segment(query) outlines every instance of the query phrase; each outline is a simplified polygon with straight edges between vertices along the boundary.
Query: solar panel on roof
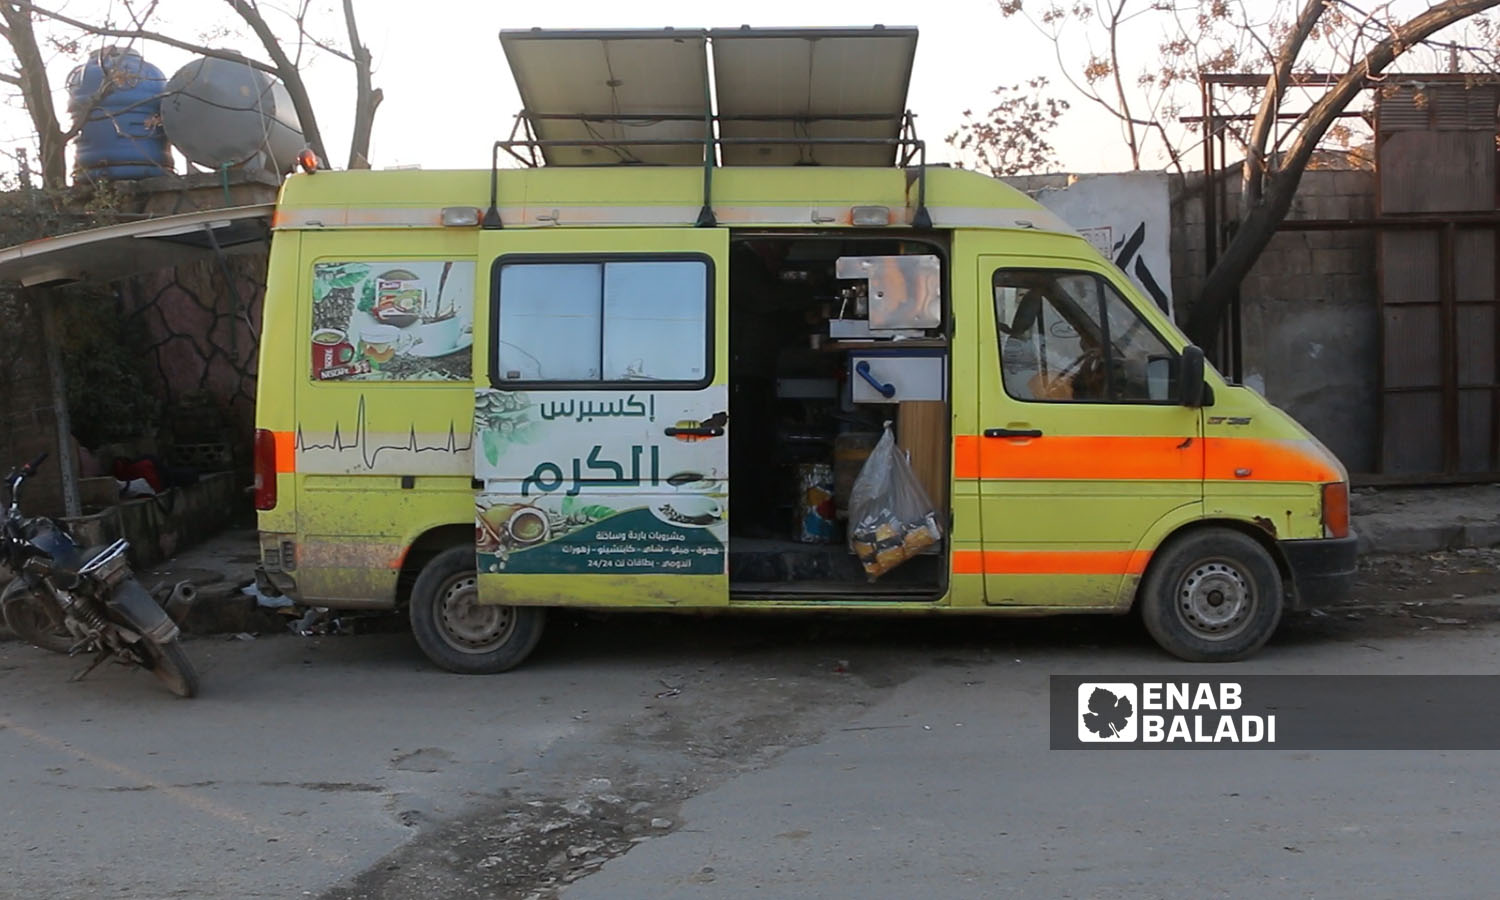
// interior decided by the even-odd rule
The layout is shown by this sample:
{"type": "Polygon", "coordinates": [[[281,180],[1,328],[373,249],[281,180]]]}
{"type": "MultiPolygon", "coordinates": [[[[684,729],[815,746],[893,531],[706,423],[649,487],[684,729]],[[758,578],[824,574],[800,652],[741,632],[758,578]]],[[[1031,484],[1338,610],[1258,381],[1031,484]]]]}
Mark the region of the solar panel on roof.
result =
{"type": "Polygon", "coordinates": [[[594,165],[616,163],[703,164],[706,140],[720,138],[717,161],[725,165],[791,165],[890,166],[902,160],[897,141],[907,137],[906,96],[915,53],[917,28],[820,28],[679,30],[503,31],[500,36],[524,105],[522,116],[535,140],[503,143],[537,148],[550,165],[594,165]],[[708,54],[713,54],[714,94],[708,90],[708,54]],[[592,146],[559,146],[557,142],[588,143],[592,146]]]}
{"type": "MultiPolygon", "coordinates": [[[[709,32],[712,43],[720,137],[728,138],[897,139],[901,133],[917,38],[916,28],[875,28],[867,29],[714,29],[709,32]]],[[[725,165],[804,165],[889,166],[896,162],[897,149],[894,144],[808,143],[802,144],[725,144],[720,152],[725,165]]]]}
{"type": "Polygon", "coordinates": [[[704,32],[666,29],[587,32],[503,31],[500,38],[535,136],[542,141],[599,141],[599,146],[575,147],[541,146],[544,161],[553,165],[592,165],[618,163],[701,164],[709,127],[704,118],[709,96],[706,39],[704,32]],[[696,141],[696,145],[652,146],[631,143],[640,140],[682,139],[696,141]]]}

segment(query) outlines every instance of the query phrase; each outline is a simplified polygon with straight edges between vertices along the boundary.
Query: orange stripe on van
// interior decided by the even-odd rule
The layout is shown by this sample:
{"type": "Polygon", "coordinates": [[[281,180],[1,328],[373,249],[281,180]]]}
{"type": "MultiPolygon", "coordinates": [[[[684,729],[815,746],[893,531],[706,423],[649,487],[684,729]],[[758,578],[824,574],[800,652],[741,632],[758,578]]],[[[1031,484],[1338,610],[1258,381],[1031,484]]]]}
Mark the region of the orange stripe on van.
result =
{"type": "Polygon", "coordinates": [[[290,431],[273,431],[275,471],[279,473],[292,473],[296,472],[295,459],[295,433],[290,431]]]}
{"type": "Polygon", "coordinates": [[[1313,445],[1303,442],[1240,438],[1210,438],[1207,442],[1205,476],[1207,480],[1239,480],[1322,483],[1343,481],[1343,474],[1316,451],[1313,445]]]}
{"type": "Polygon", "coordinates": [[[1147,551],[960,551],[952,553],[952,570],[954,574],[1057,574],[1080,575],[1119,575],[1143,573],[1151,554],[1147,551]]]}
{"type": "Polygon", "coordinates": [[[954,439],[955,478],[1086,480],[1198,480],[1201,464],[1205,479],[1318,483],[1342,480],[1340,473],[1314,451],[1292,442],[1245,438],[1204,438],[1117,436],[1046,436],[1021,441],[961,434],[954,439]]]}

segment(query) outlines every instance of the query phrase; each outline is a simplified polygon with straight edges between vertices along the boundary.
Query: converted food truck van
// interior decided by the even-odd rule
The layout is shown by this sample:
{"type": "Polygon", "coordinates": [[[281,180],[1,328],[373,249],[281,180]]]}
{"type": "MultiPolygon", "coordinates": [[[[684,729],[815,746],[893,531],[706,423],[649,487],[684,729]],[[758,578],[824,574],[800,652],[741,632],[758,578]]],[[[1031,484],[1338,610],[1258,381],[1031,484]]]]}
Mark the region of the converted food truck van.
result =
{"type": "Polygon", "coordinates": [[[771,90],[763,80],[842,77],[864,91],[880,88],[867,67],[797,69],[777,59],[839,50],[869,61],[909,59],[913,30],[739,30],[703,32],[521,32],[501,35],[527,107],[521,135],[495,146],[535,165],[479,171],[316,171],[287,179],[275,212],[260,358],[255,465],[264,580],[307,604],[346,609],[408,608],[416,640],[435,663],[457,672],[496,672],[518,665],[538,642],[548,608],[1008,615],[1137,611],[1166,651],[1188,660],[1240,660],[1266,643],[1287,607],[1327,602],[1350,584],[1355,556],[1344,467],[1303,428],[1252,391],[1225,382],[1151,301],[1080,236],[1027,196],[982,174],[926,164],[903,116],[904,77],[889,134],[871,126],[871,113],[755,107],[767,97],[820,97],[819,91],[771,90]],[[863,535],[849,510],[854,484],[888,428],[932,515],[863,535]],[[653,81],[665,96],[699,95],[697,120],[639,98],[624,107],[619,85],[653,81]],[[703,111],[708,49],[713,48],[718,108],[703,111]]]}

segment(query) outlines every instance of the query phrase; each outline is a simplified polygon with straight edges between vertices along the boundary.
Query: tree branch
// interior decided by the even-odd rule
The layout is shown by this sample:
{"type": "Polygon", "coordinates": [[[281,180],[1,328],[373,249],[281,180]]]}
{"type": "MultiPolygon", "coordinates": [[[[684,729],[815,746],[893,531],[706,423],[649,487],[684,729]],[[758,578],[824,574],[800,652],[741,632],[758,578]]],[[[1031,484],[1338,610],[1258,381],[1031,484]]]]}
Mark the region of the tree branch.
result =
{"type": "Polygon", "coordinates": [[[1118,33],[1120,26],[1120,16],[1123,12],[1128,0],[1119,0],[1118,6],[1111,7],[1111,17],[1108,23],[1108,31],[1110,51],[1110,62],[1116,91],[1119,102],[1132,161],[1132,170],[1140,171],[1140,149],[1120,71],[1120,61],[1118,49],[1118,33]]]}
{"type": "Polygon", "coordinates": [[[8,28],[8,40],[15,55],[18,66],[15,84],[20,88],[25,105],[37,135],[42,181],[47,188],[62,189],[66,182],[65,142],[53,102],[46,66],[38,45],[27,5],[19,0],[3,0],[0,4],[0,18],[8,28]]]}
{"type": "Polygon", "coordinates": [[[356,100],[355,117],[347,168],[369,168],[368,156],[374,117],[383,97],[383,91],[372,87],[371,56],[368,48],[361,43],[353,6],[353,0],[343,0],[343,8],[356,76],[356,100]]]}
{"type": "MultiPolygon", "coordinates": [[[[291,99],[308,145],[325,164],[329,158],[324,147],[315,112],[300,73],[281,45],[279,40],[259,12],[254,0],[224,0],[249,26],[259,39],[267,54],[275,64],[275,71],[281,79],[291,99]]],[[[289,161],[277,160],[278,166],[289,161]]]]}
{"type": "Polygon", "coordinates": [[[1293,67],[1314,28],[1326,9],[1326,0],[1306,0],[1292,30],[1276,55],[1272,72],[1251,129],[1242,174],[1242,208],[1247,209],[1259,202],[1262,195],[1264,177],[1268,167],[1266,160],[1266,146],[1275,123],[1293,67]]]}
{"type": "Polygon", "coordinates": [[[1224,253],[1210,273],[1192,307],[1186,332],[1197,342],[1207,347],[1217,335],[1223,312],[1234,291],[1270,241],[1289,210],[1304,170],[1324,135],[1344,109],[1400,56],[1435,32],[1468,17],[1500,5],[1500,0],[1444,0],[1404,23],[1391,26],[1391,34],[1377,43],[1308,110],[1304,126],[1287,149],[1282,166],[1267,179],[1263,200],[1248,211],[1224,253]]]}
{"type": "Polygon", "coordinates": [[[6,0],[12,6],[73,27],[96,36],[147,40],[201,55],[242,63],[265,72],[276,74],[278,70],[273,66],[229,51],[220,50],[181,40],[156,32],[143,29],[118,29],[96,26],[38,6],[26,0],[6,0]]]}

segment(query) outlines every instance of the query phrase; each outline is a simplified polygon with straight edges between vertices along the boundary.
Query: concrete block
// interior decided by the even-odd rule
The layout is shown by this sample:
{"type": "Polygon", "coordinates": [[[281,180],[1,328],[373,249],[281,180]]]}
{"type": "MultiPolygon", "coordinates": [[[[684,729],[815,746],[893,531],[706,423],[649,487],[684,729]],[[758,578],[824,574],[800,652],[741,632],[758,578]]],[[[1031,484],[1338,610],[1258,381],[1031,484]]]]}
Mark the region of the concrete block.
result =
{"type": "Polygon", "coordinates": [[[1339,195],[1322,195],[1311,198],[1309,205],[1309,213],[1311,218],[1324,219],[1345,219],[1350,217],[1350,200],[1347,196],[1339,195]]]}
{"type": "Polygon", "coordinates": [[[1369,171],[1351,170],[1332,173],[1335,186],[1339,193],[1350,195],[1361,195],[1373,197],[1375,189],[1375,173],[1369,171]]]}
{"type": "Polygon", "coordinates": [[[78,482],[78,486],[81,505],[87,509],[101,509],[115,504],[119,501],[120,483],[110,476],[82,478],[78,482]]]}
{"type": "Polygon", "coordinates": [[[1274,258],[1267,260],[1273,271],[1288,275],[1302,275],[1309,274],[1314,271],[1311,251],[1305,245],[1288,249],[1276,254],[1274,258]]]}
{"type": "Polygon", "coordinates": [[[1358,250],[1348,249],[1320,249],[1313,254],[1312,267],[1315,272],[1326,274],[1356,274],[1367,270],[1374,262],[1358,250]]]}
{"type": "Polygon", "coordinates": [[[1368,541],[1369,552],[1382,554],[1425,553],[1465,546],[1464,526],[1459,524],[1426,522],[1401,516],[1372,516],[1356,520],[1352,526],[1362,535],[1362,542],[1368,541]]]}
{"type": "Polygon", "coordinates": [[[1500,517],[1493,521],[1473,521],[1464,523],[1461,547],[1491,547],[1500,546],[1500,517]]]}

